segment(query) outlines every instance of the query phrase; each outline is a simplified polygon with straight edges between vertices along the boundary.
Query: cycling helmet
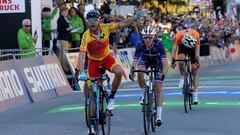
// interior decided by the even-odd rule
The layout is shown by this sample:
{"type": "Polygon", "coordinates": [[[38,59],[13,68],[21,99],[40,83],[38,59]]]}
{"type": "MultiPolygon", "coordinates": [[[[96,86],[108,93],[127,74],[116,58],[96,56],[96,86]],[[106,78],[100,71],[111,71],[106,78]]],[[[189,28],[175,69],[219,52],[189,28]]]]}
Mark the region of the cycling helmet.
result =
{"type": "Polygon", "coordinates": [[[93,18],[100,19],[101,17],[101,13],[100,15],[99,11],[94,9],[95,10],[91,10],[87,13],[86,18],[87,19],[93,18]]]}
{"type": "Polygon", "coordinates": [[[156,33],[156,28],[153,26],[147,26],[143,28],[141,32],[141,33],[143,36],[150,35],[155,35],[156,33]]]}
{"type": "Polygon", "coordinates": [[[183,36],[182,41],[183,45],[187,47],[188,48],[194,48],[195,47],[197,43],[197,39],[189,33],[187,32],[184,34],[184,38],[183,36]]]}

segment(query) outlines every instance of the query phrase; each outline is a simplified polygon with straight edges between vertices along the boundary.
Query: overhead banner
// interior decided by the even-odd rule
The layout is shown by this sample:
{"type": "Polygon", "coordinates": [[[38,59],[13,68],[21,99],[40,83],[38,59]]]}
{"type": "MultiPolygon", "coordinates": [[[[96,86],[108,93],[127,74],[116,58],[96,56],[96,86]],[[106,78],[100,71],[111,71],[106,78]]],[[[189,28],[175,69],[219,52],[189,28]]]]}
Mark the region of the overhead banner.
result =
{"type": "Polygon", "coordinates": [[[27,104],[31,102],[27,91],[23,81],[21,77],[15,67],[13,63],[13,61],[1,61],[0,72],[0,111],[2,111],[11,108],[15,108],[15,107],[27,104]]]}
{"type": "Polygon", "coordinates": [[[0,14],[3,13],[25,13],[25,0],[0,0],[0,14]]]}

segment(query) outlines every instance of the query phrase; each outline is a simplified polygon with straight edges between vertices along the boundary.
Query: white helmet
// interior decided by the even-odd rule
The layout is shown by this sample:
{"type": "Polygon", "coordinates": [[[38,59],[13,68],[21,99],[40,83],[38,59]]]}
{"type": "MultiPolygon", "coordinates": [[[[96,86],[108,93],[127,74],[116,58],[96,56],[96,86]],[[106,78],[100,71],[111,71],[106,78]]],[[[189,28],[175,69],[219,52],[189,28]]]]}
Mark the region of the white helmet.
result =
{"type": "Polygon", "coordinates": [[[182,41],[183,45],[187,47],[188,48],[194,48],[195,47],[197,43],[197,39],[189,33],[187,32],[184,34],[184,38],[183,36],[182,41]]]}
{"type": "Polygon", "coordinates": [[[146,26],[142,29],[141,34],[145,36],[148,35],[154,35],[155,37],[156,32],[156,28],[153,26],[146,26]]]}

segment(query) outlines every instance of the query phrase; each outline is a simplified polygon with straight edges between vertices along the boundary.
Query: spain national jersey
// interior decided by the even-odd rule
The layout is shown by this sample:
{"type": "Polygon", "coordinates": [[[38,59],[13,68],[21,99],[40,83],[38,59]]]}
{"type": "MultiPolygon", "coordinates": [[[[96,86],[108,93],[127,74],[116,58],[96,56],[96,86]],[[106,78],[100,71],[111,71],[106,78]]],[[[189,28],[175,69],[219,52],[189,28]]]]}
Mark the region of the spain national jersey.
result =
{"type": "Polygon", "coordinates": [[[119,27],[119,24],[117,23],[109,23],[107,24],[101,24],[99,25],[100,29],[100,34],[97,36],[96,36],[88,29],[83,35],[81,44],[80,49],[81,52],[88,52],[88,58],[94,60],[98,60],[100,61],[107,57],[110,53],[109,44],[109,34],[115,30],[119,27]]]}

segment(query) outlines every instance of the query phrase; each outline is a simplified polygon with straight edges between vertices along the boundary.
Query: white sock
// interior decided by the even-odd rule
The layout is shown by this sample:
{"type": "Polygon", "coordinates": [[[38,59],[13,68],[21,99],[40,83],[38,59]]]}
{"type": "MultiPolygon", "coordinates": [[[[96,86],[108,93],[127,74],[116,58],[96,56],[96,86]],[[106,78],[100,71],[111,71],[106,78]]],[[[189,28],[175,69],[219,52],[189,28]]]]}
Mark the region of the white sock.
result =
{"type": "Polygon", "coordinates": [[[160,118],[162,121],[162,116],[161,118],[162,114],[162,107],[157,107],[157,118],[160,118]]]}
{"type": "Polygon", "coordinates": [[[145,88],[142,88],[141,91],[141,97],[144,98],[144,94],[145,88]]]}

